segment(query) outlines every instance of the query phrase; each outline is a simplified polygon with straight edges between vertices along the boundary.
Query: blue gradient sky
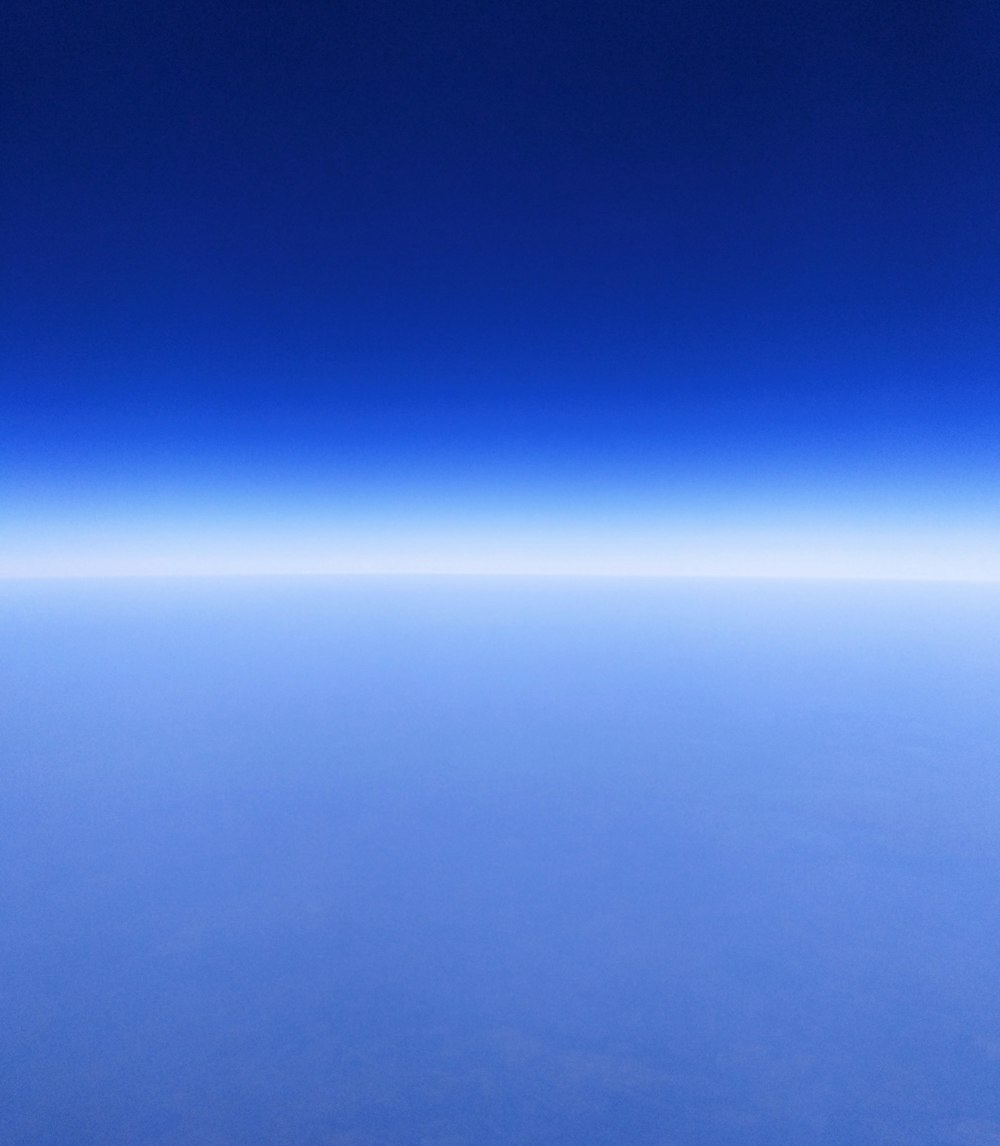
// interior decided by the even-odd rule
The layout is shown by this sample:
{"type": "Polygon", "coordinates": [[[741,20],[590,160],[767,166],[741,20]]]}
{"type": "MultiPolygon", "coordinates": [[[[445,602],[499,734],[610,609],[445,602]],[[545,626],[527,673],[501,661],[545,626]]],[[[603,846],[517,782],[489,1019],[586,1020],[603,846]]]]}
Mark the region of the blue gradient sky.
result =
{"type": "Polygon", "coordinates": [[[1000,578],[1000,325],[1000,72],[1000,16],[990,3],[511,3],[5,4],[3,11],[2,327],[0,334],[0,575],[257,571],[472,571],[756,574],[1000,578]]]}

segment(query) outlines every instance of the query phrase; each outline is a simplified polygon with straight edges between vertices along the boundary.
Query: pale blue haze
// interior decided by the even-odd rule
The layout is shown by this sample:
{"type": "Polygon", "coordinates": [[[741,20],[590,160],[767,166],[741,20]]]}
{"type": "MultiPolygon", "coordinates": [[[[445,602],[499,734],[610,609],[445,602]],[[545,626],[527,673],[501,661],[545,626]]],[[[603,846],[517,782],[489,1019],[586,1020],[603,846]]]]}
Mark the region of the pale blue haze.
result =
{"type": "Polygon", "coordinates": [[[1000,596],[993,587],[433,578],[6,583],[0,603],[0,1136],[6,1146],[406,1146],[604,1144],[639,1146],[986,1146],[1000,1138],[1000,774],[1000,596]]]}

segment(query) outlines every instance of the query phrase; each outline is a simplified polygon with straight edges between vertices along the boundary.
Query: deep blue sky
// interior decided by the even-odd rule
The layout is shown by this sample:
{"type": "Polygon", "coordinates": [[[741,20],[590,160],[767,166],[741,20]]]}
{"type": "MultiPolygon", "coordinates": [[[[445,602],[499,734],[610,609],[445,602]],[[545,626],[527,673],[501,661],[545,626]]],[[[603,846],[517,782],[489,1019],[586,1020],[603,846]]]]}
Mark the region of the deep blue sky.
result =
{"type": "Polygon", "coordinates": [[[350,3],[7,3],[2,8],[3,155],[1,488],[16,550],[65,531],[67,551],[86,544],[87,521],[139,522],[185,536],[185,522],[312,521],[434,512],[468,523],[501,511],[509,521],[543,507],[553,520],[677,517],[773,521],[932,531],[956,520],[982,540],[996,524],[1000,269],[1000,14],[988,1],[884,3],[350,3]]]}

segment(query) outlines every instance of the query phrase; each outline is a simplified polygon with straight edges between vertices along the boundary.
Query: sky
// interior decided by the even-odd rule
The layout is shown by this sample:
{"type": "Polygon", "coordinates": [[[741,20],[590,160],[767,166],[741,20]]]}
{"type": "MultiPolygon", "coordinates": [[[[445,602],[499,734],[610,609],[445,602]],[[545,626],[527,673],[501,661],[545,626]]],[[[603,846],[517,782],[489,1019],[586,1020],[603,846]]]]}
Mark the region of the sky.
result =
{"type": "Polygon", "coordinates": [[[118,3],[107,0],[6,0],[1,9],[0,576],[290,572],[541,572],[1000,579],[1000,211],[1000,11],[986,0],[881,2],[444,2],[118,3]]]}

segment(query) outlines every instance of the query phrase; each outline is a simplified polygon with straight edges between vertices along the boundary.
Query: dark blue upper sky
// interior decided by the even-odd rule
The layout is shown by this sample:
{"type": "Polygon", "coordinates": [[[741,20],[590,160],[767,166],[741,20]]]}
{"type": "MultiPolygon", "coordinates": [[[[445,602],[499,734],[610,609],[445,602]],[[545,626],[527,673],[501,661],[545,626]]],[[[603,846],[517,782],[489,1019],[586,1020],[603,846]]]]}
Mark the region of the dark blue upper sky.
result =
{"type": "Polygon", "coordinates": [[[143,491],[273,488],[335,490],[338,480],[473,487],[479,479],[530,489],[560,480],[570,490],[586,473],[639,490],[717,488],[858,490],[953,489],[958,509],[989,500],[998,474],[1000,255],[1000,14],[987,0],[886,2],[520,3],[68,3],[10,0],[3,5],[2,422],[5,487],[25,507],[92,488],[143,491]]]}

